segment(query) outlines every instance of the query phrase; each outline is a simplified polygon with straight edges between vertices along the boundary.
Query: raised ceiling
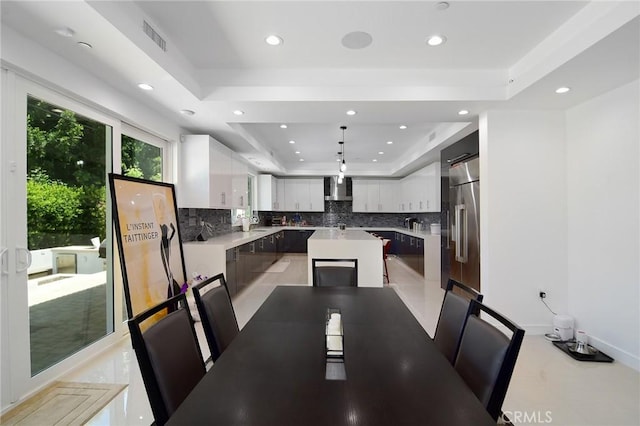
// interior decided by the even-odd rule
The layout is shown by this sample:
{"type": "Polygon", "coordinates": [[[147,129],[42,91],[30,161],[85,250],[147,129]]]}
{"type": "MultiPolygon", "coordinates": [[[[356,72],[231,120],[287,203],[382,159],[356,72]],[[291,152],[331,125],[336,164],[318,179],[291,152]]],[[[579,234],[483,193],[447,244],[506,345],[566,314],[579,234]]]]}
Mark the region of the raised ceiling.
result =
{"type": "Polygon", "coordinates": [[[523,108],[564,109],[639,77],[640,6],[638,2],[536,1],[457,2],[401,1],[234,1],[178,1],[2,2],[2,26],[34,40],[171,118],[190,133],[208,133],[244,156],[258,170],[283,175],[323,175],[337,173],[336,157],[342,135],[339,127],[345,124],[345,155],[351,175],[400,176],[439,158],[439,150],[477,128],[478,114],[490,108],[523,108]],[[164,52],[143,31],[144,20],[167,42],[164,52]],[[425,42],[433,34],[445,35],[445,44],[433,47],[425,42]],[[263,39],[273,33],[285,41],[279,46],[269,46],[263,39]],[[59,37],[54,31],[65,26],[76,31],[72,38],[59,37]],[[342,38],[353,32],[364,32],[351,36],[351,42],[365,47],[346,48],[342,38]],[[136,85],[143,81],[155,86],[153,92],[138,92],[136,85]],[[563,96],[553,92],[559,85],[573,88],[563,96]],[[77,49],[77,41],[92,43],[93,50],[77,49]],[[182,108],[196,112],[191,116],[179,115],[182,108]],[[354,116],[346,116],[346,110],[358,111],[354,116]],[[466,116],[457,114],[462,109],[470,111],[466,116]]]}

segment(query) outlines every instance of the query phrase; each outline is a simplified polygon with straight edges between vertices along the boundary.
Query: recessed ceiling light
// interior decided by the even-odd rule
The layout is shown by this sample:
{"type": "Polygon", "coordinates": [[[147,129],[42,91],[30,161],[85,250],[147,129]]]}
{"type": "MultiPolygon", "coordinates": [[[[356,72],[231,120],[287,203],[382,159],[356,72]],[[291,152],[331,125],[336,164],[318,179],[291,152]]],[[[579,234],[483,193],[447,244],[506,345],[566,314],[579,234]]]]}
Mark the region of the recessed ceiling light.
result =
{"type": "Polygon", "coordinates": [[[153,86],[150,85],[146,83],[139,83],[138,86],[140,89],[149,91],[152,90],[153,90],[153,86]]]}
{"type": "Polygon", "coordinates": [[[469,114],[469,111],[467,110],[463,110],[465,109],[461,110],[457,113],[460,115],[465,115],[469,114]]]}
{"type": "Polygon", "coordinates": [[[407,126],[405,125],[400,125],[399,128],[400,129],[405,130],[403,129],[407,129],[407,126]]]}
{"type": "Polygon", "coordinates": [[[446,37],[445,36],[437,35],[432,35],[434,36],[430,36],[427,40],[427,44],[431,46],[437,46],[442,44],[446,41],[446,37]]]}
{"type": "Polygon", "coordinates": [[[304,162],[305,160],[302,158],[299,159],[300,162],[304,162]]]}
{"type": "Polygon", "coordinates": [[[244,111],[240,110],[234,110],[233,113],[234,115],[239,116],[244,115],[244,111]]]}
{"type": "Polygon", "coordinates": [[[389,145],[393,144],[393,141],[388,141],[385,143],[389,145]]]}
{"type": "Polygon", "coordinates": [[[72,37],[75,33],[75,31],[70,28],[66,27],[61,28],[57,29],[54,31],[59,35],[65,37],[72,37]]]}
{"type": "Polygon", "coordinates": [[[293,140],[289,140],[289,144],[294,144],[297,143],[293,140]]]}
{"type": "Polygon", "coordinates": [[[81,42],[76,43],[80,46],[84,48],[91,49],[92,49],[92,45],[86,42],[79,41],[81,42]]]}
{"type": "Polygon", "coordinates": [[[276,35],[270,35],[265,38],[265,42],[270,45],[272,46],[276,46],[281,44],[283,43],[283,39],[280,37],[276,35]]]}
{"type": "Polygon", "coordinates": [[[385,153],[383,151],[379,151],[378,153],[379,155],[383,155],[385,153]]]}
{"type": "Polygon", "coordinates": [[[295,154],[300,154],[300,151],[295,151],[295,154]]]}
{"type": "Polygon", "coordinates": [[[352,116],[357,114],[358,113],[354,110],[348,110],[346,113],[347,115],[352,116]]]}
{"type": "Polygon", "coordinates": [[[285,124],[281,124],[280,127],[282,129],[286,129],[288,126],[285,124]]]}
{"type": "Polygon", "coordinates": [[[555,93],[562,94],[569,92],[571,89],[569,87],[563,86],[565,87],[560,87],[555,90],[555,93]]]}
{"type": "Polygon", "coordinates": [[[377,159],[374,159],[371,161],[376,162],[377,162],[377,159]]]}
{"type": "Polygon", "coordinates": [[[192,110],[187,109],[183,109],[179,111],[181,114],[189,116],[192,116],[196,113],[192,110]]]}

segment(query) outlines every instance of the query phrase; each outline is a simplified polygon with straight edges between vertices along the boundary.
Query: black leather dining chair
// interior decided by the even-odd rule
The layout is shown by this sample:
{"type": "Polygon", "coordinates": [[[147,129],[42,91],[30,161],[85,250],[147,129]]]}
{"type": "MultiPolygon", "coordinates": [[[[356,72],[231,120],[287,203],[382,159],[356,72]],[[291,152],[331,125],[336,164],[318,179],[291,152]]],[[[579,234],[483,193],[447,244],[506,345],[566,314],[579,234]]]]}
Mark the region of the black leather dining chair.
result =
{"type": "Polygon", "coordinates": [[[435,344],[443,355],[453,364],[457,353],[463,329],[464,324],[469,313],[470,304],[470,300],[476,300],[480,302],[483,300],[483,295],[471,288],[453,279],[449,279],[442,305],[433,340],[435,344]]]}
{"type": "Polygon", "coordinates": [[[313,286],[322,287],[357,287],[358,267],[357,259],[326,259],[314,258],[312,261],[312,268],[313,286]]]}
{"type": "Polygon", "coordinates": [[[201,320],[206,339],[210,350],[212,361],[216,361],[233,340],[239,332],[239,329],[235,313],[224,275],[221,273],[205,280],[198,284],[193,286],[194,297],[201,320]],[[219,282],[219,286],[214,285],[219,282]]]}
{"type": "Polygon", "coordinates": [[[128,321],[132,342],[156,424],[160,426],[165,424],[178,407],[205,374],[205,366],[189,309],[184,294],[179,294],[135,316],[128,321]],[[155,318],[165,310],[167,314],[149,325],[144,322],[155,318]]]}
{"type": "Polygon", "coordinates": [[[507,318],[476,300],[472,300],[469,314],[465,323],[464,329],[457,356],[454,365],[455,369],[479,399],[493,418],[497,420],[501,413],[501,408],[505,398],[525,332],[523,329],[507,318]],[[472,312],[473,311],[479,311],[495,320],[512,333],[510,337],[472,312]]]}

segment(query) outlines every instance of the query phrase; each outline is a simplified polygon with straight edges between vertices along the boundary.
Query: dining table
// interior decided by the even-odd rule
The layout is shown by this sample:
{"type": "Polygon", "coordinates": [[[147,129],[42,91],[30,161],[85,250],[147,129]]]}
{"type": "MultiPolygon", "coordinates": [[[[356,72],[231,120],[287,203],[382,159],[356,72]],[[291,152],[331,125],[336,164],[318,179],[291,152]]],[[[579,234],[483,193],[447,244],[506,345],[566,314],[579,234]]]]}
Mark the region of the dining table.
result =
{"type": "Polygon", "coordinates": [[[431,338],[392,288],[277,286],[171,417],[168,425],[473,425],[477,426],[495,424],[481,403],[448,361],[438,350],[431,338]],[[327,328],[328,312],[339,312],[342,336],[342,357],[327,358],[327,328]]]}

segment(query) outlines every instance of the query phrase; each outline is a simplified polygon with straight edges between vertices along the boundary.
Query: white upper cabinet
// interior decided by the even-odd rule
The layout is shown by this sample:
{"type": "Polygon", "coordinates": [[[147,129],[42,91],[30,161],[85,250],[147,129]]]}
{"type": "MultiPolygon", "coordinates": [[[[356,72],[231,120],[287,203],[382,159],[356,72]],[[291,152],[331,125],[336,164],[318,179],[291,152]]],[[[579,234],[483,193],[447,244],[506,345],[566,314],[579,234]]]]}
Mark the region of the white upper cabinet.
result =
{"type": "Polygon", "coordinates": [[[352,205],[352,212],[368,212],[367,206],[368,200],[368,180],[362,179],[352,178],[352,196],[353,200],[352,205]]]}
{"type": "Polygon", "coordinates": [[[249,195],[248,186],[248,167],[244,160],[240,155],[233,153],[232,156],[232,169],[231,190],[232,196],[231,203],[231,207],[236,208],[244,209],[248,207],[249,200],[248,199],[249,195]]]}
{"type": "Polygon", "coordinates": [[[278,180],[277,178],[276,188],[277,186],[276,202],[274,210],[276,211],[280,211],[284,210],[285,204],[285,179],[279,178],[278,180]]]}
{"type": "Polygon", "coordinates": [[[282,179],[284,182],[284,211],[293,211],[297,212],[306,211],[324,211],[324,190],[322,178],[300,179],[293,178],[291,179],[282,179]]]}
{"type": "Polygon", "coordinates": [[[279,210],[278,203],[278,179],[271,175],[261,174],[263,175],[258,175],[258,211],[275,211],[279,210]]]}
{"type": "Polygon", "coordinates": [[[396,180],[379,180],[379,212],[389,213],[396,212],[397,204],[399,182],[396,180]]]}
{"type": "Polygon", "coordinates": [[[186,135],[180,144],[179,180],[177,186],[178,206],[186,208],[208,208],[231,209],[231,197],[232,151],[228,148],[207,135],[186,135]]]}
{"type": "Polygon", "coordinates": [[[388,180],[363,179],[353,178],[353,212],[399,212],[397,204],[397,193],[400,186],[399,181],[386,179],[388,180]]]}
{"type": "Polygon", "coordinates": [[[402,212],[440,212],[440,163],[432,163],[420,170],[402,179],[401,201],[398,203],[402,212]]]}
{"type": "Polygon", "coordinates": [[[324,212],[324,178],[310,178],[309,181],[309,207],[307,211],[324,212]]]}

